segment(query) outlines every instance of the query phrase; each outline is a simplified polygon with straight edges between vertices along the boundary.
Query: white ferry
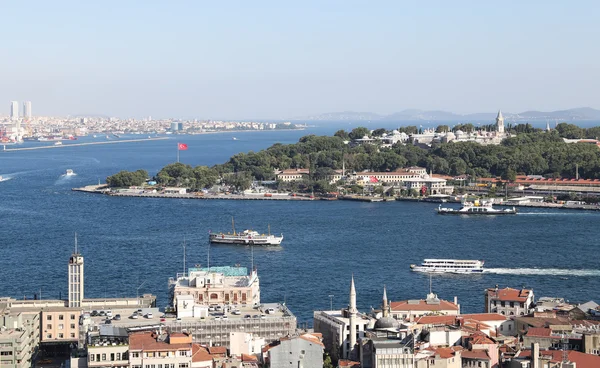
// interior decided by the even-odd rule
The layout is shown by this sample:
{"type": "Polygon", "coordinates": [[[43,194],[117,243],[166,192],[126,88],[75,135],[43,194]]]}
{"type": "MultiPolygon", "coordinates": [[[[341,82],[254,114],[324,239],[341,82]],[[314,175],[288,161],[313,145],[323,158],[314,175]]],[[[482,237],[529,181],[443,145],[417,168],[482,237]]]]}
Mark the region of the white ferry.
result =
{"type": "Polygon", "coordinates": [[[484,260],[467,260],[445,259],[424,259],[421,265],[410,264],[411,270],[416,272],[437,273],[455,273],[460,274],[479,273],[483,273],[484,260]]]}
{"type": "Polygon", "coordinates": [[[279,246],[283,239],[283,233],[280,236],[270,235],[270,225],[268,234],[261,234],[253,230],[245,230],[240,233],[236,233],[233,220],[232,218],[232,223],[233,233],[209,233],[209,240],[211,243],[232,244],[252,245],[261,246],[279,246]]]}
{"type": "Polygon", "coordinates": [[[444,207],[440,204],[437,210],[437,214],[448,215],[500,215],[517,214],[517,211],[515,207],[504,209],[496,209],[492,207],[492,202],[488,201],[482,201],[476,200],[472,202],[468,201],[464,201],[461,208],[457,209],[444,207]]]}

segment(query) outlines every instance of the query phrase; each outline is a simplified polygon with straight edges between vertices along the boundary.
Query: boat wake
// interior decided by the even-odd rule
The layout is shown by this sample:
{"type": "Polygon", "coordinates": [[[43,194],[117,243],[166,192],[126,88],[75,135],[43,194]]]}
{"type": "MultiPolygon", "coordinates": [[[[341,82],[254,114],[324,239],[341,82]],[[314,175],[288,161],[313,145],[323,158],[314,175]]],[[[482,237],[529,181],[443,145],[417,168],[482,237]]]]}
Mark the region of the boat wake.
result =
{"type": "Polygon", "coordinates": [[[545,269],[527,268],[491,268],[489,269],[485,269],[484,273],[502,274],[507,275],[507,274],[518,275],[535,275],[558,276],[577,276],[581,277],[590,276],[600,276],[600,270],[588,269],[563,269],[549,268],[545,269]]]}
{"type": "Polygon", "coordinates": [[[13,179],[13,177],[4,177],[0,176],[0,182],[7,181],[13,179]]]}

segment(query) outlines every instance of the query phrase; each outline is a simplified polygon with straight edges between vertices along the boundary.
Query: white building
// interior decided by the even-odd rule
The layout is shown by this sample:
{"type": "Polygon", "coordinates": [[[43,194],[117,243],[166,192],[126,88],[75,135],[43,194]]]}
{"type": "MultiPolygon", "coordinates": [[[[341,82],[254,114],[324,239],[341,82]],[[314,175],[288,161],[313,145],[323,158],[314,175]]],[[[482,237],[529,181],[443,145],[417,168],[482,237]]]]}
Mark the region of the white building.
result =
{"type": "Polygon", "coordinates": [[[26,101],[24,102],[23,103],[23,117],[28,120],[32,118],[32,108],[31,101],[26,101]]]}
{"type": "Polygon", "coordinates": [[[265,339],[258,337],[251,333],[241,332],[230,332],[230,356],[242,356],[242,354],[251,355],[255,355],[261,353],[261,349],[265,344],[265,339]]]}
{"type": "Polygon", "coordinates": [[[323,358],[324,346],[319,337],[314,334],[306,334],[297,336],[280,338],[280,340],[270,344],[269,346],[265,347],[265,353],[263,353],[263,360],[268,363],[270,367],[301,367],[312,368],[323,367],[323,358]]]}
{"type": "Polygon", "coordinates": [[[454,186],[448,186],[446,179],[441,178],[428,175],[429,174],[423,174],[417,177],[408,178],[402,179],[408,191],[415,190],[420,191],[423,187],[427,188],[428,194],[452,194],[454,190],[454,186]]]}
{"type": "Polygon", "coordinates": [[[251,306],[260,304],[260,291],[259,280],[256,269],[249,274],[247,267],[232,267],[226,266],[224,267],[196,268],[189,268],[187,274],[178,274],[176,279],[170,279],[170,291],[172,295],[173,304],[177,305],[177,296],[193,296],[194,304],[205,305],[249,305],[251,306]]]}
{"type": "Polygon", "coordinates": [[[496,286],[495,288],[488,288],[485,292],[485,313],[497,313],[508,316],[521,316],[526,315],[532,312],[535,306],[534,303],[534,294],[532,289],[516,289],[508,288],[500,289],[496,286]]]}
{"type": "Polygon", "coordinates": [[[11,101],[10,115],[10,119],[14,121],[19,119],[19,102],[17,101],[11,101]]]}
{"type": "Polygon", "coordinates": [[[82,307],[82,302],[84,298],[84,257],[78,252],[77,245],[77,237],[75,234],[75,250],[69,259],[68,274],[68,308],[77,308],[82,307]]]}
{"type": "Polygon", "coordinates": [[[413,321],[422,316],[435,314],[440,315],[459,315],[460,307],[457,302],[456,297],[454,302],[439,299],[436,294],[428,293],[426,300],[409,300],[394,302],[390,302],[391,310],[391,314],[395,319],[402,320],[413,321]]]}

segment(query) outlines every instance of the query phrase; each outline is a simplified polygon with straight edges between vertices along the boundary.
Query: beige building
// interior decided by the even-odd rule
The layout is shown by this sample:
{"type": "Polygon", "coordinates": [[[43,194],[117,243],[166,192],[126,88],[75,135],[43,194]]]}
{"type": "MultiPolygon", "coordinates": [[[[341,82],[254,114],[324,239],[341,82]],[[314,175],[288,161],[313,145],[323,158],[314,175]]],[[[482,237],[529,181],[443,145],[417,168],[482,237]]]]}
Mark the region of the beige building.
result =
{"type": "Polygon", "coordinates": [[[286,169],[288,170],[284,170],[277,174],[277,180],[284,182],[300,181],[309,178],[309,169],[286,169]]]}
{"type": "Polygon", "coordinates": [[[41,342],[77,342],[79,338],[79,319],[81,315],[81,308],[64,308],[51,308],[42,310],[40,323],[41,325],[41,342]]]}
{"type": "Polygon", "coordinates": [[[452,194],[454,190],[454,186],[447,186],[447,180],[439,177],[431,176],[427,174],[423,174],[416,177],[408,178],[403,180],[407,190],[415,190],[420,191],[423,187],[427,188],[428,194],[452,194]]]}
{"type": "Polygon", "coordinates": [[[39,341],[39,313],[24,313],[6,314],[0,317],[0,366],[3,368],[27,368],[32,366],[32,362],[37,353],[39,341]]]}
{"type": "Polygon", "coordinates": [[[102,337],[98,336],[92,338],[90,342],[87,346],[87,366],[90,368],[107,368],[111,367],[118,368],[125,368],[129,366],[129,346],[127,337],[102,337]]]}
{"type": "Polygon", "coordinates": [[[460,306],[458,305],[456,300],[453,302],[439,299],[436,294],[430,293],[425,300],[410,300],[394,302],[390,302],[392,317],[399,320],[414,321],[419,317],[426,315],[458,315],[460,312],[460,306]]]}
{"type": "Polygon", "coordinates": [[[129,368],[191,368],[193,352],[192,343],[192,336],[181,333],[176,333],[160,335],[155,332],[142,332],[129,334],[129,368]]]}
{"type": "Polygon", "coordinates": [[[178,274],[176,279],[170,279],[170,290],[172,297],[173,305],[177,305],[177,297],[189,295],[193,296],[195,303],[201,305],[256,305],[260,304],[260,291],[259,280],[256,269],[249,274],[247,267],[226,267],[196,268],[188,268],[188,274],[178,274]]]}

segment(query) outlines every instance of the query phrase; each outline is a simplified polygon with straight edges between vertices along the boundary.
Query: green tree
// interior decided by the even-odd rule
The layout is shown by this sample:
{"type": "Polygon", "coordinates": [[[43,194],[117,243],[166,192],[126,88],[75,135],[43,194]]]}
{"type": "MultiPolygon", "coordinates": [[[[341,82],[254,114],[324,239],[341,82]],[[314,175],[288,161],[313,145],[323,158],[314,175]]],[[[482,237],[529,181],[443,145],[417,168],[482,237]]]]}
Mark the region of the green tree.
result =
{"type": "Polygon", "coordinates": [[[346,140],[350,140],[350,138],[349,133],[344,130],[339,130],[335,132],[334,136],[340,137],[342,139],[348,141],[346,140]]]}
{"type": "Polygon", "coordinates": [[[219,178],[218,173],[213,169],[206,166],[198,166],[193,169],[193,174],[196,181],[196,185],[194,189],[200,189],[209,188],[216,184],[219,178]]]}
{"type": "Polygon", "coordinates": [[[355,128],[349,133],[349,137],[354,140],[355,139],[363,138],[364,136],[368,136],[370,132],[369,129],[368,129],[364,127],[358,127],[356,128],[355,128]]]}
{"type": "Polygon", "coordinates": [[[222,180],[223,184],[233,187],[237,192],[246,190],[250,188],[252,184],[252,178],[249,172],[237,172],[235,173],[231,173],[223,176],[222,180]]]}
{"type": "Polygon", "coordinates": [[[334,368],[333,364],[332,363],[331,356],[330,358],[329,354],[325,353],[324,355],[323,362],[323,368],[334,368]]]}
{"type": "Polygon", "coordinates": [[[450,130],[449,126],[447,125],[440,125],[436,128],[436,132],[439,133],[449,132],[450,130]]]}
{"type": "Polygon", "coordinates": [[[147,171],[143,170],[138,170],[134,172],[125,171],[121,171],[118,173],[111,176],[107,177],[106,182],[110,188],[115,188],[120,187],[141,186],[148,179],[148,175],[147,171]]]}

